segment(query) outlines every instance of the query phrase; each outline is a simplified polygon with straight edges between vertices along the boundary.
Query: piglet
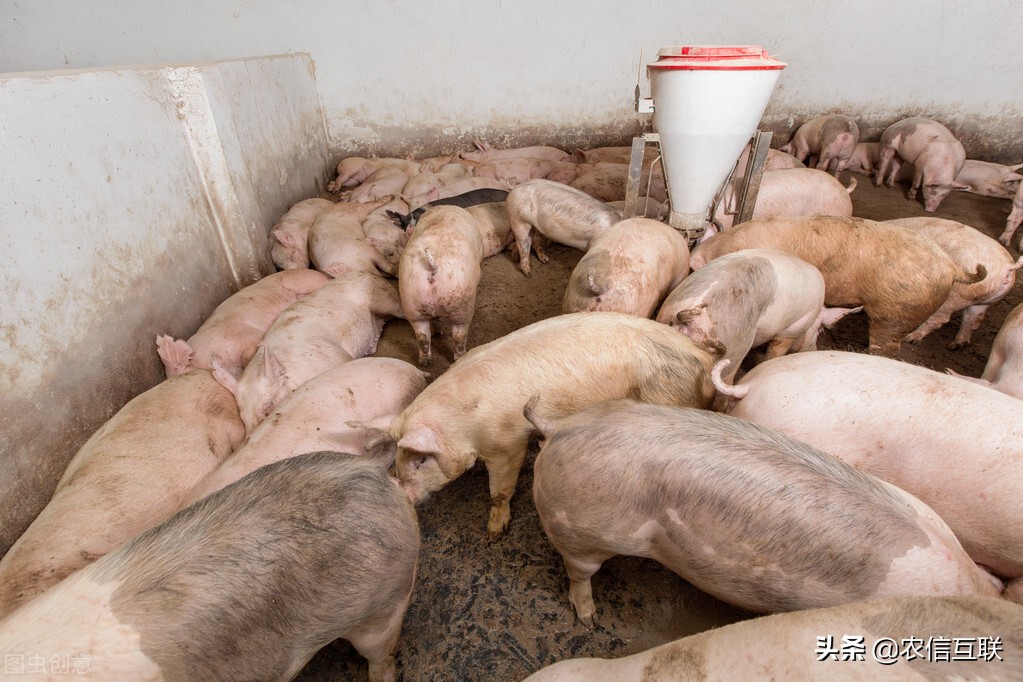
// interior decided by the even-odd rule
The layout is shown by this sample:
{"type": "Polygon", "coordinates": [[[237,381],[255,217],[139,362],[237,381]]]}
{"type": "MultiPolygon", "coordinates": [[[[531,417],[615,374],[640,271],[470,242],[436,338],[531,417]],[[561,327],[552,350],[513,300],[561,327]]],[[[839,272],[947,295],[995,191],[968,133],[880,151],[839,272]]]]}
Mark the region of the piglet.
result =
{"type": "Polygon", "coordinates": [[[1007,315],[992,344],[989,356],[981,377],[977,379],[961,375],[946,369],[949,374],[987,386],[1023,401],[1023,304],[1017,306],[1007,315]]]}
{"type": "Polygon", "coordinates": [[[966,185],[965,191],[985,196],[1008,199],[1013,197],[1023,177],[1018,171],[1023,168],[1023,164],[1012,166],[969,159],[966,159],[961,170],[956,177],[956,182],[966,185]]]}
{"type": "Polygon", "coordinates": [[[803,162],[810,156],[818,157],[814,167],[819,170],[826,171],[831,170],[836,177],[847,167],[859,140],[859,131],[857,123],[850,117],[838,114],[831,114],[813,119],[802,124],[788,143],[778,148],[782,152],[792,154],[798,161],[803,162]]]}
{"type": "Polygon", "coordinates": [[[676,230],[661,222],[646,218],[632,218],[617,223],[594,238],[589,249],[575,267],[567,284],[562,307],[562,312],[601,311],[628,313],[648,318],[652,316],[667,293],[680,284],[689,272],[689,252],[687,240],[676,230]]]}
{"type": "Polygon", "coordinates": [[[656,321],[672,326],[702,345],[721,344],[730,363],[722,379],[731,384],[743,360],[751,349],[767,343],[766,359],[788,353],[815,350],[820,327],[833,325],[846,314],[860,309],[856,308],[824,308],[825,282],[817,268],[794,256],[777,250],[753,248],[742,250],[716,258],[683,280],[665,299],[657,314],[656,321]]]}
{"type": "MultiPolygon", "coordinates": [[[[552,240],[584,251],[588,249],[595,236],[621,220],[621,212],[580,190],[547,180],[537,179],[519,185],[509,193],[506,203],[511,229],[515,236],[522,273],[530,275],[530,251],[533,244],[532,234],[534,230],[552,240]]],[[[537,258],[544,264],[548,259],[547,254],[537,250],[537,258]]]]}
{"type": "Polygon", "coordinates": [[[315,270],[303,269],[291,269],[272,274],[242,289],[217,306],[207,319],[187,341],[163,335],[156,338],[157,352],[163,363],[168,378],[181,374],[193,368],[212,369],[211,359],[215,354],[230,371],[239,372],[248,363],[266,332],[284,309],[329,282],[329,277],[315,270]]]}
{"type": "Polygon", "coordinates": [[[281,401],[270,417],[256,426],[246,441],[192,489],[188,500],[190,504],[230,484],[262,466],[307,452],[322,450],[342,451],[358,456],[371,455],[384,457],[389,463],[394,454],[393,448],[375,448],[377,434],[349,426],[348,422],[392,418],[404,409],[426,386],[426,375],[408,363],[394,358],[365,357],[353,360],[328,370],[306,382],[281,401]]]}
{"type": "MultiPolygon", "coordinates": [[[[195,369],[162,382],[131,400],[88,439],[68,465],[49,503],[0,561],[0,619],[32,597],[44,591],[136,535],[152,527],[180,509],[190,490],[233,451],[245,434],[233,396],[215,381],[208,370],[195,369]]],[[[10,639],[0,635],[7,651],[10,639]]]]}
{"type": "Polygon", "coordinates": [[[307,241],[309,230],[317,216],[325,210],[333,206],[334,202],[325,199],[311,198],[297,203],[275,224],[270,233],[271,241],[271,258],[276,267],[281,270],[296,268],[310,268],[307,241]]]}
{"type": "Polygon", "coordinates": [[[287,308],[269,329],[253,357],[240,374],[233,373],[215,358],[212,364],[214,377],[236,397],[247,434],[271,412],[282,399],[308,380],[340,364],[374,353],[386,319],[403,316],[397,291],[387,281],[377,275],[358,271],[341,275],[287,308]]]}
{"type": "Polygon", "coordinates": [[[582,625],[593,627],[595,611],[590,578],[608,558],[621,554],[653,558],[700,589],[728,603],[753,612],[768,613],[834,606],[858,601],[899,596],[999,596],[995,581],[973,563],[949,528],[933,510],[908,493],[798,441],[739,419],[705,410],[617,400],[590,405],[558,420],[536,412],[548,399],[542,392],[527,403],[523,414],[545,439],[534,465],[533,497],[544,532],[563,558],[570,580],[569,598],[582,625]]]}
{"type": "Polygon", "coordinates": [[[404,615],[411,598],[419,549],[419,532],[415,511],[391,482],[381,463],[336,452],[318,452],[271,464],[181,512],[55,587],[0,623],[0,640],[8,652],[53,652],[53,656],[81,656],[88,664],[87,674],[99,680],[291,680],[320,649],[339,637],[347,640],[369,661],[369,681],[382,682],[396,679],[395,656],[404,615]]]}
{"type": "Polygon", "coordinates": [[[965,151],[962,145],[946,127],[936,121],[921,117],[911,117],[899,121],[887,127],[880,138],[878,169],[873,182],[879,187],[883,180],[888,187],[893,187],[901,162],[914,164],[915,170],[908,198],[913,201],[918,190],[923,186],[924,210],[933,213],[952,189],[967,189],[969,185],[956,181],[956,177],[961,170],[965,161],[965,151]]]}
{"type": "Polygon", "coordinates": [[[309,253],[313,266],[318,270],[333,277],[356,271],[396,275],[396,267],[367,239],[362,223],[374,211],[390,203],[396,197],[388,195],[376,200],[367,202],[340,202],[321,213],[314,222],[309,233],[309,253]]]}
{"type": "Polygon", "coordinates": [[[436,319],[443,324],[450,324],[456,360],[466,352],[468,330],[475,311],[476,293],[481,274],[480,264],[484,257],[482,237],[473,217],[466,209],[454,206],[438,206],[428,210],[420,220],[403,253],[399,268],[399,290],[404,316],[412,327],[417,340],[419,365],[428,365],[431,361],[431,320],[436,319]]]}
{"type": "Polygon", "coordinates": [[[904,228],[933,240],[964,270],[984,272],[983,278],[976,282],[952,287],[949,296],[939,309],[918,328],[904,338],[909,342],[918,342],[934,330],[947,323],[956,311],[963,310],[960,329],[948,347],[953,350],[964,347],[971,342],[972,333],[979,328],[989,307],[1003,298],[1014,286],[1017,271],[1023,264],[1023,259],[1015,262],[1007,250],[993,239],[968,225],[945,219],[929,217],[910,217],[884,221],[904,228]]]}

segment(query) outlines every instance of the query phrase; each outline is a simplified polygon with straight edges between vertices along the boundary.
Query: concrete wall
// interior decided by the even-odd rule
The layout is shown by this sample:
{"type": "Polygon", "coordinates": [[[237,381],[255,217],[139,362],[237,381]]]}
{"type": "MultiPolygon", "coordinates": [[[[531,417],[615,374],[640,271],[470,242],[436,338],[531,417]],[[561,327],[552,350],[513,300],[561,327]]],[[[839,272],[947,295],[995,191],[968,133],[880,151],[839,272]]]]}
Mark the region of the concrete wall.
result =
{"type": "Polygon", "coordinates": [[[191,66],[60,72],[0,76],[0,125],[4,162],[0,168],[0,236],[6,256],[0,279],[4,296],[0,301],[0,553],[4,552],[46,503],[65,466],[85,439],[130,398],[164,378],[153,341],[158,333],[188,338],[217,304],[239,288],[274,270],[268,256],[267,229],[293,202],[317,194],[324,184],[323,169],[327,164],[325,134],[308,56],[294,56],[191,66]]]}
{"type": "Polygon", "coordinates": [[[857,116],[867,137],[877,137],[885,125],[907,115],[926,115],[944,122],[962,137],[972,158],[1023,161],[1023,87],[1023,51],[1015,48],[1023,31],[1023,13],[1015,0],[976,3],[963,0],[759,1],[648,0],[644,2],[540,0],[448,0],[430,3],[406,1],[224,0],[214,3],[197,1],[107,0],[85,3],[66,0],[9,3],[0,38],[0,71],[209,59],[307,50],[315,61],[332,156],[356,152],[431,154],[466,146],[476,134],[496,143],[554,142],[567,146],[594,146],[628,137],[646,121],[632,112],[632,93],[641,64],[654,60],[658,47],[673,44],[756,43],[789,62],[762,125],[777,132],[778,144],[803,120],[835,109],[857,116]]]}

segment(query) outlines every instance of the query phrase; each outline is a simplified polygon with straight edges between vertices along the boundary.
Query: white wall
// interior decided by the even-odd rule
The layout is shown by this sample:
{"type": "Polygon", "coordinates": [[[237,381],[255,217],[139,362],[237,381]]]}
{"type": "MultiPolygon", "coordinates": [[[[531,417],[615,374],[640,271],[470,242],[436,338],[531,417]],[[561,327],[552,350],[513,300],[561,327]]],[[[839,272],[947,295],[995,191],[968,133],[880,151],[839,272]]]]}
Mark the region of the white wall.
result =
{"type": "Polygon", "coordinates": [[[5,246],[0,285],[0,439],[0,554],[18,535],[47,501],[66,464],[89,434],[133,396],[164,378],[154,345],[156,334],[190,337],[214,307],[239,288],[272,271],[267,240],[268,227],[294,202],[318,194],[324,183],[326,140],[308,56],[299,56],[177,67],[35,73],[29,76],[0,76],[0,197],[0,240],[5,246]]]}
{"type": "Polygon", "coordinates": [[[789,62],[765,118],[765,127],[785,131],[805,119],[832,109],[858,116],[868,136],[877,136],[886,124],[906,115],[926,115],[947,122],[975,158],[1023,159],[1023,50],[1016,49],[1023,34],[1023,11],[1015,0],[970,3],[964,0],[843,1],[817,0],[704,2],[700,0],[651,0],[646,2],[538,0],[410,1],[221,0],[217,2],[137,0],[7,2],[0,42],[0,71],[210,59],[307,50],[313,58],[333,156],[354,151],[433,153],[483,134],[493,141],[559,141],[562,145],[596,143],[631,135],[641,121],[632,111],[632,94],[640,64],[654,60],[658,47],[671,44],[756,43],[789,62]]]}

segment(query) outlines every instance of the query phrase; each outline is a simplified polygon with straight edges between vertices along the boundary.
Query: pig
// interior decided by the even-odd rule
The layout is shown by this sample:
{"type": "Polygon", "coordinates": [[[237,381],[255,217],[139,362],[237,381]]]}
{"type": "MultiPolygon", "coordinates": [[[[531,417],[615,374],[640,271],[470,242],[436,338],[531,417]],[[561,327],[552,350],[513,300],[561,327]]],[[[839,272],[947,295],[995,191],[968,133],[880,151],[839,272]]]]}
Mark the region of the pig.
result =
{"type": "Polygon", "coordinates": [[[495,159],[483,162],[476,166],[472,172],[475,178],[486,178],[494,180],[511,188],[528,180],[542,178],[554,168],[554,162],[542,159],[524,157],[516,158],[495,159]]]}
{"type": "Polygon", "coordinates": [[[433,199],[402,215],[396,212],[392,217],[399,222],[406,231],[410,233],[415,223],[427,209],[433,206],[450,205],[465,208],[485,203],[502,202],[507,198],[508,189],[480,188],[468,191],[461,194],[441,198],[439,194],[433,199]]]}
{"type": "Polygon", "coordinates": [[[419,532],[415,511],[391,482],[380,463],[337,452],[316,452],[268,465],[132,540],[31,602],[0,623],[0,638],[7,651],[73,653],[87,658],[89,675],[104,680],[294,679],[317,651],[339,637],[348,640],[369,663],[369,680],[379,682],[396,679],[395,655],[417,568],[419,532]]]}
{"type": "Polygon", "coordinates": [[[962,145],[946,127],[935,121],[921,117],[910,117],[892,124],[884,131],[879,142],[879,161],[873,184],[879,188],[883,180],[888,187],[893,187],[901,162],[913,163],[916,169],[908,196],[910,200],[914,199],[917,191],[923,186],[924,210],[933,213],[952,189],[967,189],[967,184],[956,181],[956,177],[961,170],[965,161],[965,151],[962,145]]]}
{"type": "Polygon", "coordinates": [[[409,213],[409,205],[401,199],[395,199],[390,202],[376,209],[362,221],[362,228],[367,240],[390,263],[396,267],[408,238],[399,217],[409,213]]]}
{"type": "Polygon", "coordinates": [[[420,220],[403,253],[399,267],[399,292],[404,315],[414,331],[418,346],[418,363],[427,366],[432,360],[431,337],[431,320],[451,325],[455,361],[465,354],[469,328],[475,311],[476,293],[481,275],[480,264],[484,257],[482,236],[472,215],[465,209],[455,206],[437,206],[426,212],[420,220]]]}
{"type": "Polygon", "coordinates": [[[537,671],[523,682],[639,682],[657,680],[748,680],[755,669],[757,680],[814,680],[831,675],[844,680],[984,679],[1009,681],[1023,679],[1023,631],[1017,626],[1023,617],[1023,609],[1003,600],[972,597],[896,597],[823,608],[763,616],[704,631],[619,659],[585,658],[566,659],[537,671]],[[913,651],[903,642],[951,642],[951,633],[960,641],[991,643],[989,653],[941,659],[936,645],[930,656],[912,656],[903,650],[913,651]],[[847,646],[846,636],[862,637],[859,652],[863,657],[857,661],[855,646],[847,646]],[[883,654],[891,642],[898,650],[883,654]],[[1001,644],[996,652],[993,637],[1001,644]]]}
{"type": "Polygon", "coordinates": [[[70,462],[46,507],[0,561],[0,618],[129,539],[164,520],[178,509],[190,490],[227,457],[244,438],[244,428],[232,396],[215,381],[208,370],[194,369],[160,383],[129,401],[87,440],[70,462]]]}
{"type": "Polygon", "coordinates": [[[325,199],[311,198],[297,203],[274,225],[270,232],[271,242],[271,260],[279,270],[295,268],[310,268],[307,243],[308,232],[315,218],[324,210],[333,206],[334,202],[325,199]]]}
{"type": "Polygon", "coordinates": [[[390,194],[390,198],[398,197],[409,180],[413,175],[399,168],[391,167],[384,167],[375,171],[350,192],[342,196],[343,201],[356,203],[373,202],[390,194]]]}
{"type": "Polygon", "coordinates": [[[981,377],[977,379],[957,374],[951,370],[946,370],[949,374],[984,385],[1023,401],[1023,346],[1023,304],[1015,307],[1006,317],[993,342],[989,356],[981,377]]]}
{"type": "MultiPolygon", "coordinates": [[[[1010,214],[1007,218],[1004,231],[999,237],[997,241],[1008,247],[1016,230],[1023,221],[1023,182],[1017,189],[1012,201],[1010,214]]],[[[1023,239],[1018,246],[1020,250],[1023,250],[1023,239]]]]}
{"type": "Polygon", "coordinates": [[[484,259],[491,256],[496,255],[514,243],[514,237],[511,231],[510,223],[504,201],[477,204],[466,209],[473,218],[480,233],[482,241],[482,254],[484,259]]]}
{"type": "Polygon", "coordinates": [[[878,143],[874,142],[858,142],[846,166],[846,170],[857,173],[868,175],[874,175],[878,162],[878,143]]]}
{"type": "Polygon", "coordinates": [[[424,158],[417,161],[419,165],[419,173],[432,173],[438,171],[446,165],[459,162],[457,155],[448,154],[440,156],[424,158]]]}
{"type": "MultiPolygon", "coordinates": [[[[752,216],[753,220],[784,216],[821,215],[826,216],[851,216],[853,211],[850,195],[858,184],[854,177],[847,188],[828,173],[816,169],[804,168],[769,170],[763,173],[752,216]]],[[[708,227],[702,240],[708,239],[720,230],[727,230],[733,226],[738,208],[738,193],[734,185],[725,188],[724,198],[716,207],[712,227],[708,227]]]]}
{"type": "Polygon", "coordinates": [[[976,160],[966,159],[961,170],[955,179],[957,183],[966,185],[965,191],[985,196],[1007,199],[1011,199],[1023,177],[1018,171],[1023,168],[1023,164],[1009,166],[976,160]]]}
{"type": "MultiPolygon", "coordinates": [[[[526,276],[531,275],[530,258],[534,230],[554,241],[585,251],[595,236],[621,220],[621,212],[579,190],[547,180],[539,179],[524,183],[516,187],[509,193],[506,203],[511,229],[515,237],[521,269],[526,276]]],[[[545,252],[537,251],[537,257],[542,264],[549,260],[545,252]]]]}
{"type": "Polygon", "coordinates": [[[523,413],[544,438],[534,465],[533,497],[546,536],[562,556],[570,579],[569,599],[581,624],[593,627],[595,610],[590,579],[607,559],[620,554],[653,558],[698,588],[730,604],[759,614],[834,606],[869,599],[902,596],[999,596],[998,582],[974,564],[947,525],[932,509],[910,494],[785,435],[727,415],[692,408],[650,404],[628,399],[591,404],[561,419],[536,414],[548,399],[541,392],[528,401],[523,413]]]}
{"type": "Polygon", "coordinates": [[[329,278],[316,270],[293,269],[271,274],[240,290],[218,305],[202,325],[187,341],[162,335],[156,337],[157,352],[163,363],[168,378],[181,374],[193,368],[212,369],[211,357],[216,354],[230,370],[240,372],[255,352],[256,347],[279,314],[290,305],[329,282],[329,278]]]}
{"type": "Polygon", "coordinates": [[[675,328],[703,346],[719,342],[726,350],[723,357],[730,359],[729,371],[722,378],[731,384],[743,360],[751,349],[767,343],[766,359],[789,353],[816,350],[816,342],[821,326],[830,327],[847,314],[858,309],[840,308],[824,308],[825,280],[816,268],[802,260],[781,251],[755,248],[742,250],[716,258],[686,278],[669,293],[657,313],[656,320],[675,328]]]}
{"type": "MultiPolygon", "coordinates": [[[[764,171],[797,168],[806,168],[803,163],[790,154],[779,150],[769,149],[764,164],[764,171]]],[[[746,174],[751,148],[751,143],[747,143],[737,160],[735,173],[732,180],[733,192],[737,194],[740,190],[746,174]]]]}
{"type": "Polygon", "coordinates": [[[257,469],[271,463],[307,452],[326,450],[339,451],[358,456],[384,456],[390,463],[394,454],[393,448],[376,448],[377,435],[345,425],[350,421],[365,421],[396,416],[425,388],[427,375],[406,362],[392,358],[365,357],[342,364],[311,379],[282,400],[271,417],[260,422],[243,444],[194,487],[185,506],[221,489],[257,469]]]}
{"type": "Polygon", "coordinates": [[[512,158],[533,158],[551,161],[562,161],[567,159],[570,155],[558,148],[546,146],[535,146],[519,148],[501,149],[495,149],[485,142],[478,139],[475,142],[476,150],[469,152],[462,152],[457,154],[458,158],[462,160],[474,161],[480,163],[497,159],[512,158]]]}
{"type": "MultiPolygon", "coordinates": [[[[593,197],[606,202],[624,200],[626,195],[628,172],[628,165],[608,165],[577,177],[569,186],[580,190],[593,197]]],[[[667,200],[667,191],[663,174],[659,173],[642,172],[638,189],[640,194],[662,202],[667,200]]]]}
{"type": "Polygon", "coordinates": [[[464,165],[457,163],[450,163],[433,172],[424,172],[409,178],[401,191],[401,197],[408,203],[423,203],[422,199],[432,191],[461,180],[473,177],[473,172],[464,165]]]}
{"type": "Polygon", "coordinates": [[[466,196],[488,197],[482,201],[493,201],[499,191],[506,195],[511,186],[506,182],[486,177],[472,177],[459,180],[439,188],[428,193],[411,199],[409,207],[413,210],[418,209],[428,204],[437,205],[442,201],[454,199],[458,202],[449,205],[461,205],[466,196]]]}
{"type": "Polygon", "coordinates": [[[268,330],[253,357],[240,374],[233,373],[216,358],[212,361],[214,378],[236,397],[246,434],[250,434],[257,424],[269,415],[283,398],[308,380],[340,364],[374,353],[385,322],[389,318],[403,316],[398,294],[390,284],[378,275],[356,271],[341,275],[287,308],[268,330]]]}
{"type": "Polygon", "coordinates": [[[899,353],[902,339],[921,325],[948,299],[952,287],[970,284],[982,280],[986,273],[966,273],[932,240],[898,226],[852,217],[820,216],[799,216],[753,220],[711,237],[694,249],[689,263],[695,271],[717,257],[746,248],[769,248],[786,252],[817,267],[825,279],[825,305],[832,307],[862,306],[868,317],[869,352],[891,355],[899,353]]]}
{"type": "Polygon", "coordinates": [[[488,471],[491,502],[488,526],[489,539],[496,540],[505,530],[510,520],[510,503],[533,427],[522,415],[521,406],[534,392],[543,392],[552,417],[560,417],[593,402],[627,395],[651,402],[694,407],[709,407],[714,396],[709,376],[714,357],[685,336],[651,320],[620,313],[593,312],[555,316],[527,326],[468,352],[435,380],[395,419],[383,426],[397,445],[395,474],[409,498],[419,503],[482,459],[488,471]]]}
{"type": "Polygon", "coordinates": [[[933,240],[964,270],[985,270],[985,277],[974,284],[953,287],[949,297],[931,317],[904,339],[913,344],[949,321],[952,313],[963,310],[962,322],[954,340],[947,345],[951,349],[958,349],[970,344],[973,332],[979,328],[990,306],[1003,298],[1014,286],[1017,271],[1023,264],[1023,258],[1015,262],[1010,253],[995,240],[968,225],[945,219],[929,217],[912,217],[889,220],[884,222],[897,225],[933,240]]]}
{"type": "Polygon", "coordinates": [[[647,318],[651,317],[668,292],[680,284],[689,272],[689,252],[687,240],[676,230],[661,222],[646,218],[632,218],[617,223],[594,238],[589,249],[575,267],[569,279],[563,300],[562,311],[566,313],[585,311],[603,311],[627,313],[647,318]]]}
{"type": "MultiPolygon", "coordinates": [[[[572,156],[577,162],[586,163],[606,163],[627,164],[631,163],[631,146],[615,146],[613,147],[601,147],[588,150],[576,149],[572,156]]],[[[644,145],[643,167],[649,167],[660,155],[660,151],[656,146],[644,145]]]]}
{"type": "Polygon", "coordinates": [[[779,151],[790,154],[803,163],[810,156],[818,157],[814,166],[817,170],[826,171],[831,170],[836,177],[848,166],[859,139],[859,131],[857,123],[850,117],[838,114],[831,114],[812,119],[802,124],[789,142],[779,148],[779,151]]]}
{"type": "Polygon", "coordinates": [[[550,180],[564,184],[569,184],[573,181],[580,175],[593,169],[597,164],[584,163],[580,163],[572,161],[563,161],[561,162],[555,162],[544,178],[550,180]]]}
{"type": "Polygon", "coordinates": [[[1023,403],[1005,394],[925,368],[891,359],[841,351],[821,351],[775,358],[756,366],[732,388],[715,380],[715,387],[729,398],[726,413],[778,430],[896,485],[929,505],[949,524],[972,559],[1009,583],[1003,596],[1023,604],[1023,529],[1018,521],[1023,513],[1023,497],[1019,494],[1023,473],[1020,445],[1023,440],[1023,403]],[[983,419],[963,419],[964,413],[983,415],[983,419]]]}
{"type": "Polygon", "coordinates": [[[410,177],[420,172],[420,163],[406,159],[386,158],[347,157],[339,162],[337,169],[338,177],[326,187],[330,193],[339,193],[343,187],[353,187],[362,183],[373,173],[382,168],[392,168],[400,170],[410,177]]]}
{"type": "Polygon", "coordinates": [[[392,202],[394,195],[387,195],[377,200],[365,202],[340,202],[322,213],[314,222],[309,232],[308,244],[310,259],[316,269],[335,278],[347,272],[359,271],[373,273],[380,272],[391,275],[396,274],[396,267],[366,237],[362,223],[374,211],[392,202]]]}

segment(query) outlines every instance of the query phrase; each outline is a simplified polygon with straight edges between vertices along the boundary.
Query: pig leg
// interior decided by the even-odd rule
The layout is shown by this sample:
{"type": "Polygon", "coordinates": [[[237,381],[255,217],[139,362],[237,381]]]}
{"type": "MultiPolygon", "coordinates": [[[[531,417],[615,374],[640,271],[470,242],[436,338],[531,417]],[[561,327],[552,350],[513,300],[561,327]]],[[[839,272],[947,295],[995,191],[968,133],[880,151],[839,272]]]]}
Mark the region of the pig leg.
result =
{"type": "Polygon", "coordinates": [[[396,264],[390,260],[367,240],[367,245],[372,249],[372,262],[377,269],[391,276],[397,276],[398,269],[396,264]]]}
{"type": "Polygon", "coordinates": [[[961,324],[956,336],[952,342],[948,345],[948,349],[955,350],[960,349],[970,344],[972,339],[972,333],[977,330],[985,318],[988,309],[990,304],[971,306],[964,309],[961,324]]]}
{"type": "Polygon", "coordinates": [[[908,200],[914,200],[919,189],[923,182],[923,170],[920,164],[914,167],[915,168],[911,186],[907,196],[908,200]]]}
{"type": "Polygon", "coordinates": [[[599,569],[604,561],[613,555],[598,555],[583,557],[575,557],[563,554],[563,558],[570,581],[569,594],[569,600],[573,607],[579,622],[588,628],[594,627],[595,611],[595,605],[593,600],[591,578],[599,569]]]}
{"type": "Polygon", "coordinates": [[[765,357],[766,360],[783,356],[788,353],[796,340],[793,338],[775,338],[769,342],[765,357]]]}
{"type": "MultiPolygon", "coordinates": [[[[1008,246],[1015,232],[1023,220],[1023,202],[1017,202],[1014,198],[1012,209],[1007,219],[1003,233],[999,236],[998,241],[1005,246],[1008,246]]],[[[1017,197],[1023,196],[1023,191],[1017,191],[1017,197]]]]}
{"type": "Polygon", "coordinates": [[[505,531],[510,521],[510,500],[514,493],[520,470],[526,455],[526,447],[520,447],[505,452],[491,460],[485,462],[488,472],[491,501],[488,525],[488,538],[491,542],[497,540],[505,531]]]}
{"type": "Polygon", "coordinates": [[[901,340],[906,334],[905,326],[889,321],[879,322],[870,316],[868,312],[868,333],[869,341],[868,352],[872,354],[878,354],[890,357],[897,355],[901,348],[901,340]]]}
{"type": "Polygon", "coordinates": [[[520,268],[527,277],[531,275],[530,265],[531,235],[533,231],[533,226],[523,220],[509,214],[509,223],[516,242],[519,259],[520,268]]]}
{"type": "Polygon", "coordinates": [[[1016,578],[1008,582],[1002,594],[1003,598],[1015,603],[1023,604],[1023,577],[1016,578]]]}
{"type": "Polygon", "coordinates": [[[424,320],[409,320],[409,323],[412,327],[416,337],[418,348],[418,364],[422,366],[429,365],[432,359],[431,348],[431,322],[429,318],[424,320]]]}
{"type": "MultiPolygon", "coordinates": [[[[889,174],[888,172],[895,159],[895,150],[891,147],[880,148],[877,169],[874,178],[874,186],[879,188],[889,174]]],[[[890,173],[890,181],[886,182],[887,186],[892,187],[894,182],[895,171],[890,173]]]]}
{"type": "Polygon", "coordinates": [[[363,629],[346,637],[353,646],[369,663],[368,679],[372,682],[394,682],[396,678],[395,656],[405,614],[411,599],[411,589],[409,593],[379,630],[363,629]]]}
{"type": "Polygon", "coordinates": [[[904,340],[910,343],[917,343],[933,331],[948,323],[956,309],[958,303],[958,299],[954,299],[950,304],[949,299],[923,323],[911,333],[904,337],[904,340]]]}
{"type": "Polygon", "coordinates": [[[454,348],[454,359],[457,360],[465,354],[467,350],[467,338],[469,323],[459,324],[452,323],[451,330],[454,348]]]}

